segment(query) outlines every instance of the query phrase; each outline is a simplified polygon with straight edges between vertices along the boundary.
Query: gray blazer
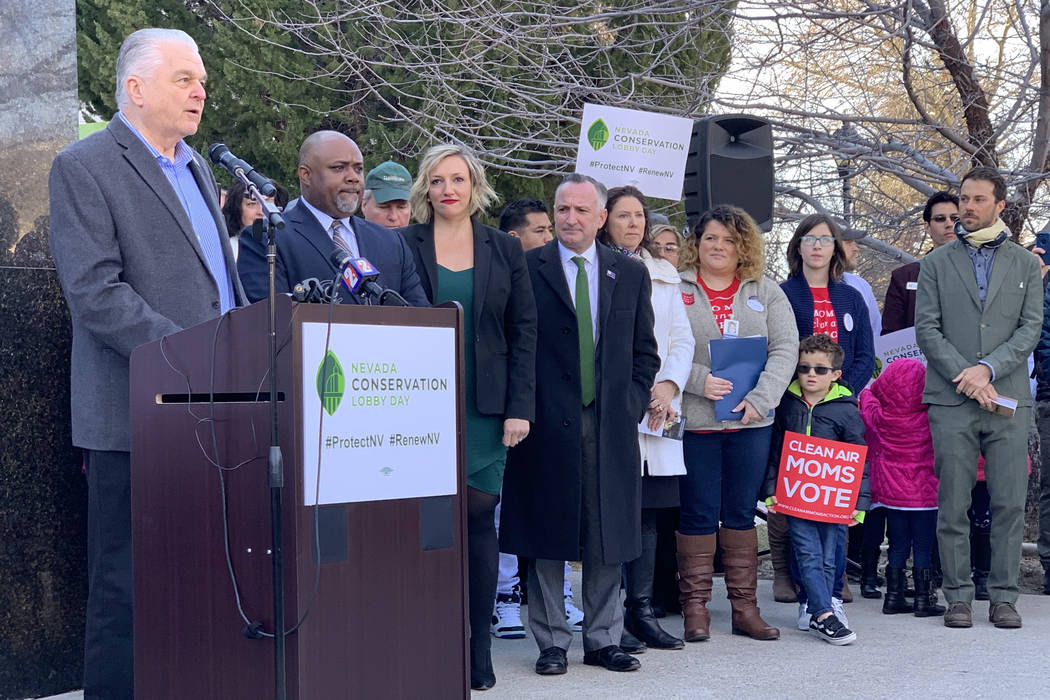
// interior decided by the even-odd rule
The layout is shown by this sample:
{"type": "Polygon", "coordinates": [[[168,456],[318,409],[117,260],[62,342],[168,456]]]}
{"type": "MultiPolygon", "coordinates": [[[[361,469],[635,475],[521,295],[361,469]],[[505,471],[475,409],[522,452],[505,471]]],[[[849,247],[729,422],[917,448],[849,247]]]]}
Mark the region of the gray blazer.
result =
{"type": "MultiPolygon", "coordinates": [[[[71,376],[72,431],[74,444],[88,450],[130,451],[129,406],[129,357],[134,348],[220,315],[219,290],[209,271],[182,204],[150,152],[119,118],[114,118],[107,128],[69,146],[56,156],[49,177],[50,219],[50,248],[72,318],[73,336],[71,376]]],[[[206,161],[196,152],[190,166],[218,227],[237,304],[245,303],[217,196],[216,184],[206,161]]]]}
{"type": "Polygon", "coordinates": [[[1043,316],[1043,291],[1037,257],[1009,240],[1001,245],[995,255],[985,302],[982,310],[973,266],[963,241],[957,240],[933,250],[921,261],[916,298],[915,323],[916,339],[928,362],[923,401],[929,405],[958,405],[969,399],[956,391],[952,379],[965,368],[985,360],[994,370],[993,385],[998,393],[1017,400],[1020,406],[1031,406],[1032,400],[1026,361],[1038,342],[1043,316]]]}

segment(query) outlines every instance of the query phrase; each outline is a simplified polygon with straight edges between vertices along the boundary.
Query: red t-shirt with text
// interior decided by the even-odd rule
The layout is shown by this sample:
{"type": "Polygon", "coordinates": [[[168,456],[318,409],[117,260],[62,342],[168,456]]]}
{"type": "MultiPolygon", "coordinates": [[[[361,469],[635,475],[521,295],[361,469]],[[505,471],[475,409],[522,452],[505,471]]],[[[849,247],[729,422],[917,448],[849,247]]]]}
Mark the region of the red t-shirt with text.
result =
{"type": "Polygon", "coordinates": [[[720,331],[724,331],[724,322],[732,317],[733,307],[733,300],[740,286],[740,280],[735,278],[729,286],[721,290],[714,290],[704,284],[703,280],[698,278],[699,283],[703,288],[709,300],[712,312],[720,331]]]}
{"type": "Polygon", "coordinates": [[[836,343],[838,340],[837,322],[832,304],[830,300],[827,287],[810,288],[814,303],[813,334],[828,334],[836,343]]]}

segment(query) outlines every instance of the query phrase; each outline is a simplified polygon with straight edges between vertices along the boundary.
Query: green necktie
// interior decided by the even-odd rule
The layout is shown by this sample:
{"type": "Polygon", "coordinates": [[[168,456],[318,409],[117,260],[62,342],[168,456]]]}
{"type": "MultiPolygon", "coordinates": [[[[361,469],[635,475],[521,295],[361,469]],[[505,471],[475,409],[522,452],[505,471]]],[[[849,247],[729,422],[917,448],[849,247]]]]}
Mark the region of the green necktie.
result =
{"type": "Polygon", "coordinates": [[[580,360],[582,405],[587,407],[595,400],[595,372],[594,343],[589,294],[589,281],[585,267],[586,259],[580,256],[576,256],[571,259],[578,267],[576,279],[575,301],[578,329],[580,360]]]}

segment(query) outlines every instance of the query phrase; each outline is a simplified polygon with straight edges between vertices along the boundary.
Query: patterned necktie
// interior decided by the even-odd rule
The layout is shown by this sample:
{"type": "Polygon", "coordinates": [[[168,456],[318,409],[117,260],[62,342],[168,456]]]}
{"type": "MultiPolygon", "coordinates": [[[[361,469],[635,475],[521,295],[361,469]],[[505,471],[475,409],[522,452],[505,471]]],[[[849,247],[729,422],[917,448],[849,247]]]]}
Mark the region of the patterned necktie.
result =
{"type": "Polygon", "coordinates": [[[350,257],[355,258],[359,256],[352,243],[350,237],[345,236],[343,232],[349,232],[346,226],[345,227],[339,219],[334,219],[330,228],[333,240],[338,246],[347,252],[350,257]]]}
{"type": "Polygon", "coordinates": [[[578,329],[580,360],[582,405],[587,407],[595,400],[595,369],[594,344],[589,293],[589,281],[585,267],[586,259],[580,256],[576,256],[571,259],[578,267],[576,279],[575,301],[578,329]]]}

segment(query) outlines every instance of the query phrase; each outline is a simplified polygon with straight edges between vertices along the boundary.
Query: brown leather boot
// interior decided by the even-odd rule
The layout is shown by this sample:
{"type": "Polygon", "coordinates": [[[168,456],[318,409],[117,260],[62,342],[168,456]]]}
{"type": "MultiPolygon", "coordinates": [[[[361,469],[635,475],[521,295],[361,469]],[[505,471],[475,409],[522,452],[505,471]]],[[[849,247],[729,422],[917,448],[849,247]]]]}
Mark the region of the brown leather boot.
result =
{"type": "Polygon", "coordinates": [[[743,531],[720,528],[719,537],[723,552],[722,560],[725,570],[725,581],[732,610],[732,633],[745,635],[758,640],[777,640],[780,635],[780,630],[769,625],[761,618],[756,596],[757,586],[757,535],[754,529],[743,531]]]}
{"type": "Polygon", "coordinates": [[[684,535],[676,531],[678,572],[680,599],[684,621],[684,639],[688,642],[697,642],[709,639],[710,614],[705,604],[711,600],[716,542],[716,534],[695,536],[684,535]]]}
{"type": "Polygon", "coordinates": [[[767,517],[767,529],[771,560],[774,576],[773,588],[775,601],[785,603],[797,603],[797,590],[790,574],[790,540],[786,516],[779,513],[769,513],[767,517]]]}

